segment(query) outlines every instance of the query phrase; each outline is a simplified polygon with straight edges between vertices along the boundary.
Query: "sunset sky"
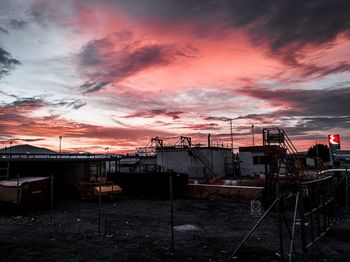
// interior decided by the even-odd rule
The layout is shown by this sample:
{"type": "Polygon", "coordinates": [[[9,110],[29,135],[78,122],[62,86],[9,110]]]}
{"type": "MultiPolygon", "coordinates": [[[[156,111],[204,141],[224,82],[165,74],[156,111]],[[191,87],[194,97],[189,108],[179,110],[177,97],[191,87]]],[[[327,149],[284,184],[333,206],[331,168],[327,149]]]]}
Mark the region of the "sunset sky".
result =
{"type": "Polygon", "coordinates": [[[85,152],[104,152],[104,148],[110,147],[111,152],[127,152],[146,145],[151,138],[158,136],[165,139],[165,143],[174,143],[180,135],[191,136],[194,143],[205,143],[210,132],[214,144],[230,144],[230,125],[227,119],[232,119],[234,147],[252,145],[251,127],[254,123],[256,144],[261,143],[261,128],[279,127],[285,129],[299,150],[305,150],[316,142],[327,143],[327,134],[340,133],[342,149],[350,149],[350,2],[334,0],[283,1],[279,0],[211,0],[63,0],[59,1],[29,0],[0,0],[0,135],[1,147],[8,146],[10,139],[15,144],[27,143],[58,150],[59,136],[63,136],[62,143],[63,151],[85,152]]]}

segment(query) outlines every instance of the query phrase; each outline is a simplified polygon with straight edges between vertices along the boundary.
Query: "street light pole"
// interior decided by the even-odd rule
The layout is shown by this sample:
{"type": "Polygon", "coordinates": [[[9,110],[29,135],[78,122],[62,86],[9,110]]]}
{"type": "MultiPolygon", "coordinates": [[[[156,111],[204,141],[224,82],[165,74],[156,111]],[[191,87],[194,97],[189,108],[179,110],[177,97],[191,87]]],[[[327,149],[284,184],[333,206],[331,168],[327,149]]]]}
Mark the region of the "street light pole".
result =
{"type": "Polygon", "coordinates": [[[254,124],[251,125],[252,131],[252,138],[253,146],[255,146],[254,135],[254,124]]]}
{"type": "Polygon", "coordinates": [[[12,154],[11,149],[12,151],[12,145],[13,141],[12,140],[9,142],[10,144],[9,150],[10,154],[10,158],[12,158],[12,154]]]}
{"type": "Polygon", "coordinates": [[[230,121],[230,131],[231,143],[231,147],[232,161],[233,177],[237,176],[236,175],[235,168],[236,170],[234,159],[233,143],[233,132],[232,123],[232,119],[228,120],[230,121]]]}
{"type": "Polygon", "coordinates": [[[61,146],[62,136],[59,136],[59,154],[61,154],[61,146]]]}
{"type": "Polygon", "coordinates": [[[232,119],[230,119],[230,131],[231,143],[231,147],[233,153],[233,138],[232,123],[232,119]]]}

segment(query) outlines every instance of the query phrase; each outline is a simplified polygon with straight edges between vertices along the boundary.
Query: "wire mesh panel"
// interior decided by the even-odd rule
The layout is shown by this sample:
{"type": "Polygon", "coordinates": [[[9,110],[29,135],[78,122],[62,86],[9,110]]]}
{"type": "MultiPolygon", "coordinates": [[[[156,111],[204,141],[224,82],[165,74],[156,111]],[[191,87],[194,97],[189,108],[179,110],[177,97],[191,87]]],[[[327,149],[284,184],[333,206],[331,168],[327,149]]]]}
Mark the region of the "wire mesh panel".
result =
{"type": "Polygon", "coordinates": [[[335,202],[335,185],[333,176],[329,176],[324,178],[301,183],[302,203],[301,221],[304,221],[304,229],[301,233],[305,236],[301,236],[304,238],[304,248],[308,248],[310,246],[327,232],[335,221],[336,217],[335,202]]]}

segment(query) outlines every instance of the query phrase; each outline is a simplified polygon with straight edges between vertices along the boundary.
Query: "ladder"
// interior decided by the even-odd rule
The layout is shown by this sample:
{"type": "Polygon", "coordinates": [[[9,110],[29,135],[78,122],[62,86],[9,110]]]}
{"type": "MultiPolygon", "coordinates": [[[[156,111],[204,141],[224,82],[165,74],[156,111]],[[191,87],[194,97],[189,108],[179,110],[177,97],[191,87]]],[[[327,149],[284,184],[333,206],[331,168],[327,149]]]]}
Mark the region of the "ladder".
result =
{"type": "Polygon", "coordinates": [[[212,164],[210,160],[208,160],[208,158],[199,151],[197,150],[192,150],[193,157],[194,155],[203,165],[209,172],[210,175],[212,176],[216,176],[216,175],[212,168],[212,164]]]}
{"type": "Polygon", "coordinates": [[[295,182],[300,181],[303,176],[305,171],[305,167],[299,153],[294,145],[291,140],[283,129],[274,128],[272,129],[263,129],[263,142],[265,158],[265,202],[270,203],[276,198],[277,190],[279,187],[279,183],[281,171],[284,170],[285,175],[288,175],[295,182]]]}

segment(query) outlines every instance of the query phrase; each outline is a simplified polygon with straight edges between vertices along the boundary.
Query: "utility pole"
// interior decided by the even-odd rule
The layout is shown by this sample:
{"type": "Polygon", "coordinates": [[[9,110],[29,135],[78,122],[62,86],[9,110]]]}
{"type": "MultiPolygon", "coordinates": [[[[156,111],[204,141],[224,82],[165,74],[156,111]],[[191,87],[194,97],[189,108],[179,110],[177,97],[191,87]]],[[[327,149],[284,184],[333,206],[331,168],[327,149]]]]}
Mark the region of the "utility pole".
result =
{"type": "Polygon", "coordinates": [[[59,136],[59,154],[61,154],[61,146],[62,136],[59,136]]]}
{"type": "Polygon", "coordinates": [[[254,135],[254,124],[251,125],[252,133],[252,140],[253,146],[255,146],[254,135]]]}
{"type": "Polygon", "coordinates": [[[232,119],[230,119],[230,129],[231,141],[231,145],[232,161],[233,177],[237,176],[236,175],[235,168],[234,158],[233,143],[233,132],[232,123],[232,119]]]}
{"type": "Polygon", "coordinates": [[[230,119],[230,130],[231,134],[230,132],[231,136],[231,144],[232,154],[233,152],[233,138],[232,123],[232,119],[230,119]]]}
{"type": "Polygon", "coordinates": [[[9,150],[10,154],[10,158],[12,158],[12,151],[11,153],[12,147],[12,142],[13,144],[12,140],[9,142],[10,144],[9,150]]]}

